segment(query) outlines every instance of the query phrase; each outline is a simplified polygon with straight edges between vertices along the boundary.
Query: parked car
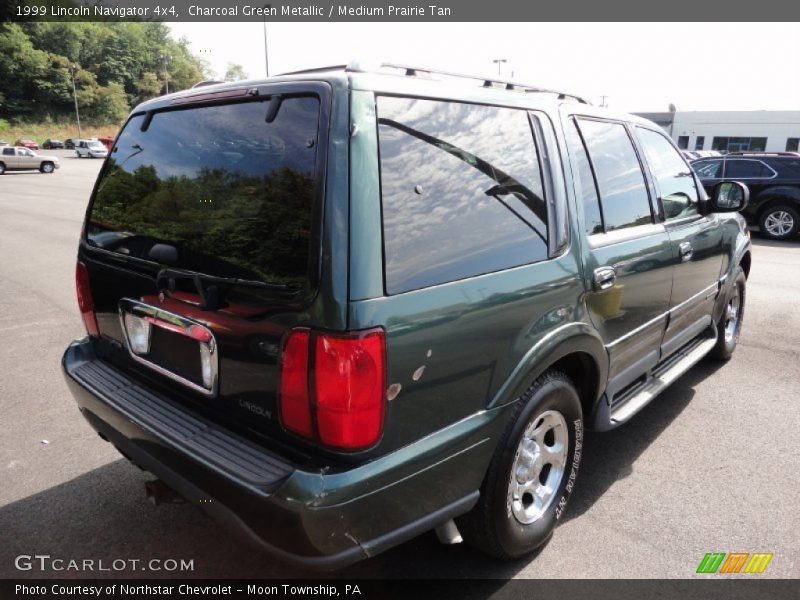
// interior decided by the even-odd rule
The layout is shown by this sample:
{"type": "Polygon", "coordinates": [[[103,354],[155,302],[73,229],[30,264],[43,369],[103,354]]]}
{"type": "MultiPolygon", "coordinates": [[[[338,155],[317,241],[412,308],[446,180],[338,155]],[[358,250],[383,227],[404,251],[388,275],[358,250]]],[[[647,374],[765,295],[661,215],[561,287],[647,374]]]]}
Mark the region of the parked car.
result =
{"type": "Polygon", "coordinates": [[[779,240],[791,239],[796,236],[800,227],[800,154],[793,152],[732,152],[723,157],[696,160],[691,165],[700,178],[706,190],[712,190],[717,183],[725,179],[734,179],[747,185],[751,193],[749,202],[742,212],[748,223],[759,227],[761,233],[768,238],[779,240]]]}
{"type": "Polygon", "coordinates": [[[112,145],[113,147],[114,138],[108,137],[101,137],[97,139],[104,145],[107,150],[107,151],[111,151],[112,145]]]}
{"type": "Polygon", "coordinates": [[[64,144],[62,141],[55,139],[47,139],[42,143],[42,148],[47,149],[64,149],[64,144]]]}
{"type": "Polygon", "coordinates": [[[7,171],[18,170],[28,170],[37,169],[43,173],[51,173],[60,166],[58,157],[46,155],[41,155],[27,148],[23,147],[5,146],[0,152],[0,176],[7,171]]]}
{"type": "Polygon", "coordinates": [[[104,145],[98,140],[78,140],[75,146],[75,150],[78,157],[102,158],[106,158],[108,154],[108,151],[104,145]]]}
{"type": "Polygon", "coordinates": [[[681,154],[689,161],[694,160],[700,157],[700,155],[698,151],[681,150],[681,154]]]}
{"type": "Polygon", "coordinates": [[[64,141],[64,145],[65,149],[74,149],[75,147],[75,140],[69,138],[64,141]]]}
{"type": "Polygon", "coordinates": [[[15,142],[15,146],[20,147],[24,147],[33,150],[38,150],[40,146],[33,141],[28,139],[20,139],[15,142]]]}
{"type": "Polygon", "coordinates": [[[0,139],[0,147],[7,146],[8,144],[8,142],[4,140],[0,139]]]}
{"type": "MultiPolygon", "coordinates": [[[[751,261],[749,236],[739,210],[747,204],[747,188],[739,182],[719,182],[708,198],[680,152],[657,124],[588,104],[576,96],[508,82],[445,78],[426,70],[386,66],[367,74],[357,67],[307,71],[254,82],[209,86],[147,101],[133,110],[90,200],[76,264],[78,304],[88,336],[69,345],[62,362],[67,382],[90,426],[136,464],[158,477],[146,489],[156,502],[181,494],[284,560],[314,568],[336,568],[364,559],[434,527],[445,542],[465,541],[505,560],[523,556],[547,541],[565,510],[579,473],[585,428],[606,430],[621,426],[701,358],[729,359],[737,346],[751,261]],[[207,144],[210,132],[226,146],[207,144]]],[[[675,481],[651,492],[668,499],[675,481]]]]}

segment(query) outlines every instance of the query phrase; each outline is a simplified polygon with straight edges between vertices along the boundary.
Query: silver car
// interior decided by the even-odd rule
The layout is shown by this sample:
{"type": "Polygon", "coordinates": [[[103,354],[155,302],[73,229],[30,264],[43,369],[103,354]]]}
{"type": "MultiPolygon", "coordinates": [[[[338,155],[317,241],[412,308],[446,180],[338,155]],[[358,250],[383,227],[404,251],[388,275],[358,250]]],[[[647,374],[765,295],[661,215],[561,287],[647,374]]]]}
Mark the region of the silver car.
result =
{"type": "Polygon", "coordinates": [[[78,157],[102,158],[106,158],[108,153],[106,148],[99,140],[79,140],[75,145],[75,150],[78,157]]]}
{"type": "Polygon", "coordinates": [[[24,147],[4,146],[0,152],[0,175],[11,170],[28,170],[37,169],[44,173],[51,173],[60,166],[58,157],[49,155],[41,155],[36,152],[24,147]]]}

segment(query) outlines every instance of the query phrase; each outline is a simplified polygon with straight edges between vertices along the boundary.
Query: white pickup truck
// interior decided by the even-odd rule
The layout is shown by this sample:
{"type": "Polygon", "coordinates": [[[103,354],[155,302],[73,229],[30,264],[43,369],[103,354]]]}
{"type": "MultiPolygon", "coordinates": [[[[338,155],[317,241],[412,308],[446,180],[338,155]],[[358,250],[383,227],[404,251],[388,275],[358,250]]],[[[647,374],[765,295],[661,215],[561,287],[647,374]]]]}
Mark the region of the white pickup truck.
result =
{"type": "Polygon", "coordinates": [[[11,170],[30,170],[37,169],[43,173],[51,173],[60,166],[58,157],[49,155],[41,155],[27,148],[10,146],[5,146],[0,149],[0,175],[11,170]]]}

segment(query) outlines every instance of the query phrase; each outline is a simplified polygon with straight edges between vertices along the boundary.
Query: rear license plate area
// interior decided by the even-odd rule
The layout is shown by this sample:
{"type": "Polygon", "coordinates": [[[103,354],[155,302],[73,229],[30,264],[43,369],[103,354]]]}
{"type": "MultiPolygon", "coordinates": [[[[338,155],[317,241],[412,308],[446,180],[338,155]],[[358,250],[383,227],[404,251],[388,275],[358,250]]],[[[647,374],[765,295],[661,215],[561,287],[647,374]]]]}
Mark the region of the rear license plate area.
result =
{"type": "Polygon", "coordinates": [[[202,385],[202,378],[200,344],[192,338],[156,326],[151,328],[151,338],[150,353],[144,356],[154,364],[169,371],[198,385],[202,385]]]}

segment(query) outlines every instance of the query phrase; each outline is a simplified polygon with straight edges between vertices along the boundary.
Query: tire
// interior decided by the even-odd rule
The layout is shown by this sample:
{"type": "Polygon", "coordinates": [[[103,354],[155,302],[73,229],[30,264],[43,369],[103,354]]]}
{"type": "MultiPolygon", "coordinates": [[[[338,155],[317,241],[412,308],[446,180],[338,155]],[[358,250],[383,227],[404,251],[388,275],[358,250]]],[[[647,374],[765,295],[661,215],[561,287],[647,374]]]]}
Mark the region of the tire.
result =
{"type": "Polygon", "coordinates": [[[458,519],[458,526],[466,542],[489,555],[506,560],[522,557],[532,552],[549,540],[573,490],[579,467],[583,442],[583,425],[581,403],[573,383],[561,371],[549,370],[516,402],[512,415],[500,440],[483,483],[478,503],[471,512],[458,519]],[[529,491],[518,492],[525,482],[537,490],[551,488],[537,503],[529,491]],[[556,448],[553,454],[543,453],[543,448],[556,448]],[[562,453],[557,450],[561,445],[565,448],[562,453]]]}
{"type": "Polygon", "coordinates": [[[738,266],[734,272],[733,285],[726,299],[724,311],[717,324],[717,343],[708,356],[716,360],[729,361],[738,344],[744,313],[746,294],[746,278],[742,267],[738,266]]]}
{"type": "Polygon", "coordinates": [[[6,168],[4,163],[0,162],[0,175],[1,175],[5,174],[6,168]]]}
{"type": "Polygon", "coordinates": [[[759,221],[760,232],[766,237],[777,240],[784,240],[793,238],[798,232],[800,228],[800,214],[796,208],[785,205],[776,205],[768,207],[761,215],[759,221]]]}
{"type": "Polygon", "coordinates": [[[45,162],[41,164],[40,169],[41,173],[49,174],[54,172],[54,164],[51,162],[45,162]]]}

